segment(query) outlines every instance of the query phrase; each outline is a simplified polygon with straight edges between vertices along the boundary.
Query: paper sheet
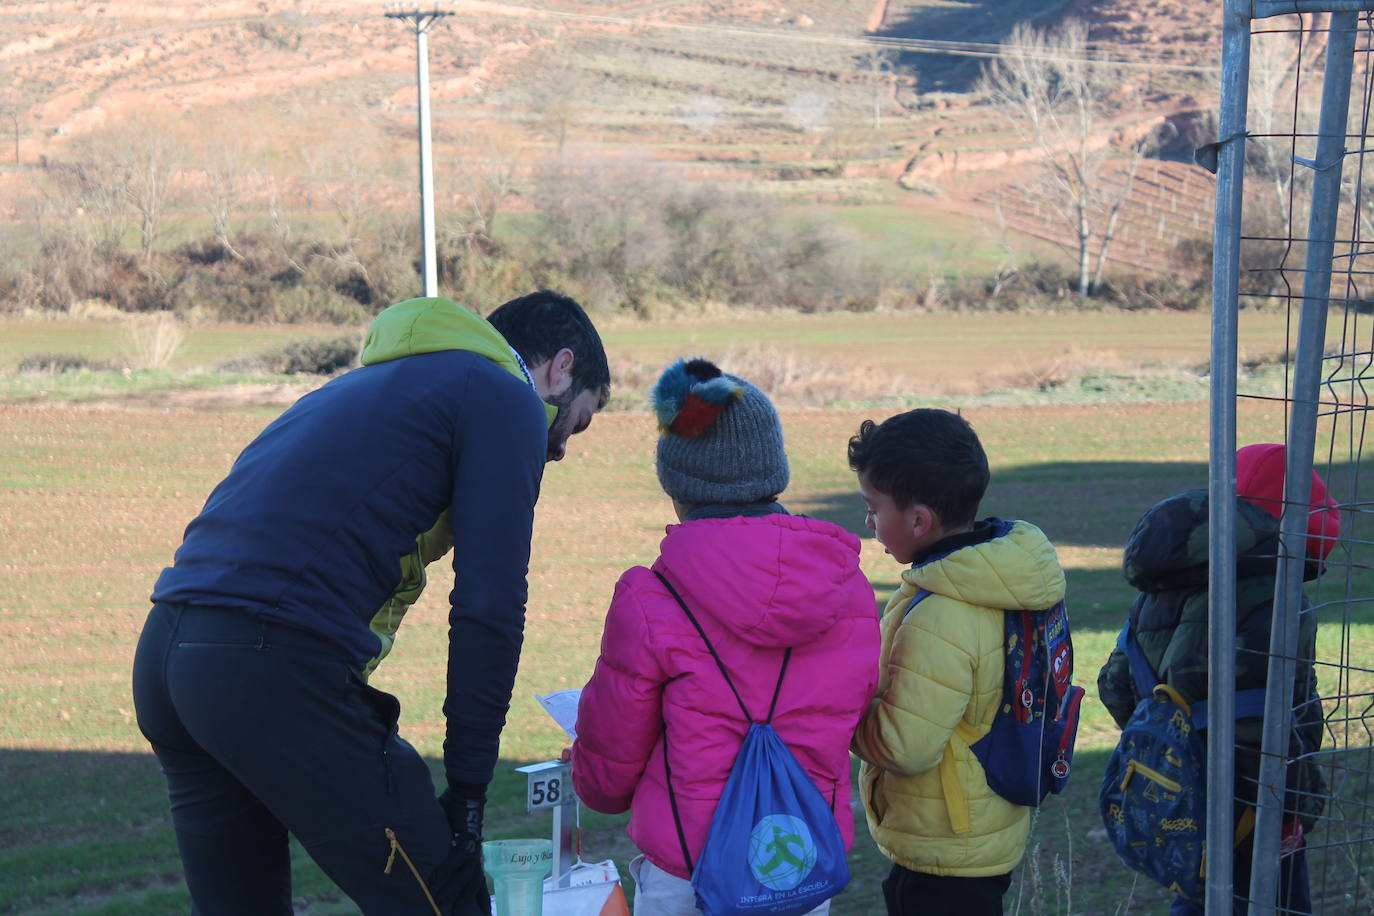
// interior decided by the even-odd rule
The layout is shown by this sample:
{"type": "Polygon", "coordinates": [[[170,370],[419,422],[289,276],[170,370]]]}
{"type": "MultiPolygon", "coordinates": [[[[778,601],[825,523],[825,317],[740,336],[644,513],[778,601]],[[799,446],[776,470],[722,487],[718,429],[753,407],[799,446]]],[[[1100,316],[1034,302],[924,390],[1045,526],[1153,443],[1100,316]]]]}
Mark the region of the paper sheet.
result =
{"type": "Polygon", "coordinates": [[[576,725],[578,705],[581,689],[569,689],[557,691],[546,695],[534,694],[537,700],[556,722],[574,741],[576,737],[576,725]]]}

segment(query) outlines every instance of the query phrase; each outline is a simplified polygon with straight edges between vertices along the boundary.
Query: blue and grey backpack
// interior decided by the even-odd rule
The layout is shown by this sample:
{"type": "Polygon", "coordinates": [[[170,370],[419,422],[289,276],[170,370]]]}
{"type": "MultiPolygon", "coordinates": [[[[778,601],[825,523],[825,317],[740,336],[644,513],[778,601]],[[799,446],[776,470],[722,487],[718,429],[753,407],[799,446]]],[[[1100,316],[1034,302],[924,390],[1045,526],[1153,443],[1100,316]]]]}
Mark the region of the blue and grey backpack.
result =
{"type": "MultiPolygon", "coordinates": [[[[1162,683],[1138,644],[1128,619],[1118,638],[1117,647],[1127,657],[1136,694],[1141,697],[1108,761],[1098,802],[1107,834],[1123,863],[1181,896],[1199,901],[1205,893],[1205,815],[1206,811],[1205,744],[1200,734],[1208,725],[1206,700],[1187,704],[1173,687],[1162,683]]],[[[1264,690],[1254,689],[1236,693],[1236,719],[1263,715],[1264,690]]]]}
{"type": "Polygon", "coordinates": [[[701,636],[750,725],[713,816],[699,860],[694,865],[688,849],[673,789],[665,737],[665,770],[672,809],[685,862],[691,874],[697,907],[707,916],[801,916],[843,890],[850,878],[843,838],[833,812],[809,776],[770,724],[792,652],[786,649],[767,719],[759,723],[751,716],[708,637],[673,585],[655,572],[701,636]]]}
{"type": "MultiPolygon", "coordinates": [[[[969,747],[984,769],[989,788],[1005,799],[1017,805],[1037,807],[1049,793],[1062,793],[1069,778],[1081,704],[1085,690],[1071,684],[1073,657],[1066,607],[1062,601],[1046,610],[1009,610],[1004,612],[1005,666],[1002,700],[988,734],[969,747]]],[[[917,592],[906,614],[930,593],[924,589],[917,592]]]]}

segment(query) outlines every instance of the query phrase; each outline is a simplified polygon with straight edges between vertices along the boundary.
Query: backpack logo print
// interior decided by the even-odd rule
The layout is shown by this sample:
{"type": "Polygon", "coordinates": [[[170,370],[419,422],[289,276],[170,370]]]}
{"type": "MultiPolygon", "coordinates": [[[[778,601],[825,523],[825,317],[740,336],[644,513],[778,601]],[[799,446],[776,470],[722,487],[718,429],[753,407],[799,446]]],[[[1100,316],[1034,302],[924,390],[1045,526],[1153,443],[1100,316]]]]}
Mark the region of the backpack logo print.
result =
{"type": "Polygon", "coordinates": [[[751,830],[749,841],[749,863],[752,873],[759,882],[770,889],[780,891],[790,890],[800,884],[814,869],[818,856],[817,847],[805,822],[794,816],[783,814],[771,814],[762,818],[751,830]]]}

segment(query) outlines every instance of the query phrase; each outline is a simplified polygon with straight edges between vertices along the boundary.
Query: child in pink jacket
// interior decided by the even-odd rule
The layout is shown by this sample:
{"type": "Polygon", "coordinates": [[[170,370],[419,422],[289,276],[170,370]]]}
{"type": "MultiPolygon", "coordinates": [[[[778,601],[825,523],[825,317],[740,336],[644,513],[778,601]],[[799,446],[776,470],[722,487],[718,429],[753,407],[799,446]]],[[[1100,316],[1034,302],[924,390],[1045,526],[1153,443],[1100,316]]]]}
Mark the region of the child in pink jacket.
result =
{"type": "Polygon", "coordinates": [[[698,860],[717,803],[749,725],[703,640],[660,579],[666,577],[701,624],[753,716],[766,717],[786,648],[793,649],[771,723],[830,804],[848,849],[853,839],[849,742],[876,688],[879,635],[874,592],[859,567],[859,539],[832,523],[788,514],[775,498],[788,484],[789,473],[778,414],[761,390],[703,360],[679,361],[664,371],[652,394],[661,429],[656,462],[658,477],[682,524],[669,525],[653,568],[632,567],[620,578],[607,616],[598,663],[581,696],[573,758],[573,782],[582,803],[607,814],[630,810],[629,836],[643,853],[629,865],[636,883],[635,916],[696,915],[689,863],[698,860]]]}

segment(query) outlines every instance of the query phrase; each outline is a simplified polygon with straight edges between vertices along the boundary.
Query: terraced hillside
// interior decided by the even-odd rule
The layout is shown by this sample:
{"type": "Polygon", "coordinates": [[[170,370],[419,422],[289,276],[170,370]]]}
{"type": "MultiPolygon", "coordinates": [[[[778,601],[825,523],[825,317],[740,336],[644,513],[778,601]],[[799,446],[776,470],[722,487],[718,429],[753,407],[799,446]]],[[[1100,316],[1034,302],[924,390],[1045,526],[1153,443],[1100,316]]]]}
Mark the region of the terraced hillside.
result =
{"type": "MultiPolygon", "coordinates": [[[[1194,165],[1167,161],[1144,161],[1130,183],[1125,204],[1121,208],[1109,250],[1110,259],[1153,273],[1168,270],[1177,258],[1176,249],[1180,241],[1209,238],[1212,228],[1215,188],[1213,176],[1194,165]]],[[[1012,185],[984,190],[975,200],[982,207],[992,208],[1010,229],[1072,249],[1075,244],[1067,220],[1045,212],[1043,205],[1029,199],[1012,185]]],[[[1125,191],[1126,169],[1118,166],[1103,177],[1116,194],[1125,191]]],[[[1098,219],[1106,218],[1104,213],[1096,213],[1098,219]]]]}
{"type": "MultiPolygon", "coordinates": [[[[478,161],[513,163],[517,183],[547,157],[571,152],[593,158],[643,158],[698,179],[742,182],[801,199],[899,202],[912,207],[951,208],[993,220],[1000,207],[1012,229],[1044,235],[999,191],[1034,155],[971,90],[979,66],[1018,21],[1049,25],[1072,13],[1090,21],[1094,44],[1135,62],[1152,87],[1150,107],[1137,120],[1179,116],[1206,107],[1217,44],[1216,10],[1173,0],[970,0],[956,5],[934,0],[537,0],[527,4],[458,0],[429,37],[437,169],[478,161]]],[[[311,147],[324,137],[347,150],[350,135],[381,131],[384,155],[408,165],[414,155],[414,36],[371,0],[227,0],[213,4],[140,0],[0,0],[0,162],[0,204],[19,216],[26,186],[24,172],[69,155],[73,142],[138,110],[154,109],[196,119],[198,141],[210,148],[246,121],[261,138],[267,166],[310,182],[311,147]]],[[[1124,239],[1117,255],[1132,264],[1152,263],[1192,225],[1159,215],[1147,184],[1132,199],[1128,235],[1139,238],[1138,257],[1124,239]],[[1151,231],[1164,245],[1149,254],[1151,231]]],[[[1180,166],[1160,164],[1150,174],[1206,206],[1205,183],[1180,166]]]]}

